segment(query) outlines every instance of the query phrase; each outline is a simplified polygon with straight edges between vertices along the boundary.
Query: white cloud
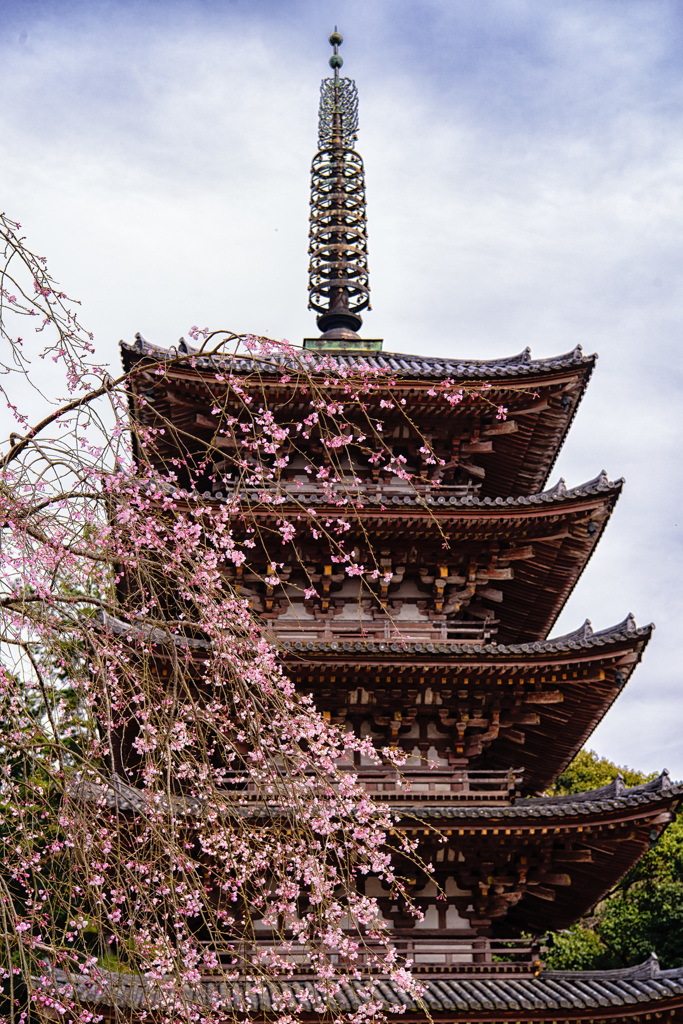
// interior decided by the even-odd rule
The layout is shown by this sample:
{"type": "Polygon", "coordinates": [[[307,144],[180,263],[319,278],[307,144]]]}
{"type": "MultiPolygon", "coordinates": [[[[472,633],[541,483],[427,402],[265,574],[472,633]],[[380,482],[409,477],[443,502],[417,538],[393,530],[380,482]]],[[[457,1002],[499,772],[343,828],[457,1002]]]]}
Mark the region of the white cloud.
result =
{"type": "Polygon", "coordinates": [[[604,465],[611,476],[627,475],[627,487],[606,535],[558,627],[567,630],[589,616],[598,628],[619,620],[629,611],[660,626],[643,665],[595,737],[602,753],[647,770],[667,766],[683,778],[683,752],[678,749],[677,633],[680,619],[679,420],[683,202],[682,86],[677,65],[683,23],[676,3],[597,0],[438,2],[301,0],[297,3],[31,4],[8,20],[0,41],[2,207],[19,219],[64,286],[84,300],[84,316],[109,359],[117,361],[116,341],[139,330],[156,343],[172,343],[194,322],[299,339],[315,330],[306,308],[308,169],[314,146],[318,80],[326,73],[327,36],[336,18],[344,35],[345,70],[358,81],[361,95],[360,147],[367,167],[373,306],[365,331],[393,349],[479,357],[516,352],[529,343],[537,356],[566,351],[579,342],[602,357],[558,467],[572,484],[595,475],[604,465]]]}

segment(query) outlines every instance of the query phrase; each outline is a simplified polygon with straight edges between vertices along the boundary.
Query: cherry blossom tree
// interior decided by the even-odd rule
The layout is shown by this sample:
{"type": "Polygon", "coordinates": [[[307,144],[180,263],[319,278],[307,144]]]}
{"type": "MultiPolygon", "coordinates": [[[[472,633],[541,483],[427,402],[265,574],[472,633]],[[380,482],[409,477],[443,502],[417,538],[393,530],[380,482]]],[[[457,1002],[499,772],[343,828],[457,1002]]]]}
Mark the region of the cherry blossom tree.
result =
{"type": "MultiPolygon", "coordinates": [[[[308,964],[320,1008],[342,1018],[334,997],[342,982],[380,972],[414,993],[420,988],[394,953],[375,901],[363,895],[359,880],[370,873],[409,905],[397,864],[416,856],[389,811],[369,799],[352,768],[358,756],[401,764],[397,750],[375,751],[370,742],[331,726],[290,682],[279,645],[234,582],[236,570],[264,554],[263,587],[277,588],[285,560],[296,558],[298,539],[310,534],[343,573],[357,578],[373,600],[386,574],[378,557],[362,565],[346,537],[364,508],[358,458],[377,465],[420,494],[425,472],[437,487],[440,463],[426,437],[417,475],[384,439],[382,421],[368,412],[367,395],[381,392],[380,407],[410,419],[389,373],[340,363],[285,343],[193,328],[189,344],[117,375],[101,364],[76,309],[19,235],[19,225],[2,216],[4,259],[0,282],[1,388],[13,424],[0,456],[1,553],[0,910],[2,925],[3,1014],[8,1021],[64,1017],[85,1024],[107,1014],[193,1021],[241,1019],[266,985],[280,1021],[295,1021],[300,1010],[295,987],[284,984],[308,964]],[[202,449],[159,411],[154,398],[178,368],[200,369],[216,428],[202,449]],[[308,398],[309,415],[295,421],[268,404],[264,380],[287,382],[308,398]],[[311,485],[288,486],[286,469],[294,457],[304,461],[311,485]],[[311,488],[324,497],[331,514],[320,516],[310,502],[311,488]],[[141,390],[141,374],[154,374],[155,387],[141,390]],[[38,388],[47,364],[52,391],[38,388]],[[311,459],[312,439],[324,457],[311,459]]],[[[488,400],[485,387],[446,381],[435,386],[445,403],[488,400]]],[[[380,1011],[369,980],[360,1018],[380,1011]]],[[[315,599],[317,582],[309,576],[301,583],[306,601],[315,599]]]]}

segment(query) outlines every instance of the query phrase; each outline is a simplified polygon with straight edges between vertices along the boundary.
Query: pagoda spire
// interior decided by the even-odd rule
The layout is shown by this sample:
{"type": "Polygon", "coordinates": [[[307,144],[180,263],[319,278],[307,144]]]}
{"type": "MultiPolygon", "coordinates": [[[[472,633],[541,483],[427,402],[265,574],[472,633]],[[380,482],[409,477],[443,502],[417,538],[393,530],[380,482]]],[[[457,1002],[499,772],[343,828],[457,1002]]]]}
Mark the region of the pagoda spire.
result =
{"type": "Polygon", "coordinates": [[[370,307],[367,259],[366,207],[363,160],[354,148],[358,123],[358,98],[355,81],[339,75],[344,61],[338,51],[343,40],[336,28],[328,39],[334,51],[329,61],[334,76],[321,82],[318,135],[318,150],[313,159],[311,171],[311,191],[309,289],[309,307],[318,312],[317,323],[322,333],[316,347],[324,347],[329,340],[337,347],[346,340],[358,342],[358,330],[362,324],[361,311],[370,307]]]}

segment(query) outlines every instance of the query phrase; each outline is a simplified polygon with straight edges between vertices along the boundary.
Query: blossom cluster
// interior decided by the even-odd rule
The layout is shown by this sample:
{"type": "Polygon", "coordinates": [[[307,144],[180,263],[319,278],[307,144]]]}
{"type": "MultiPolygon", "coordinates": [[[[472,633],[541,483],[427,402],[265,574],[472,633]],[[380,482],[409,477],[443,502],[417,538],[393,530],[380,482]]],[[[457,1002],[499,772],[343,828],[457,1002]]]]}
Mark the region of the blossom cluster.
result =
{"type": "MultiPolygon", "coordinates": [[[[401,382],[375,366],[345,363],[283,343],[191,328],[194,343],[160,355],[141,344],[127,371],[116,377],[94,359],[92,341],[40,259],[27,250],[14,222],[1,219],[6,264],[0,313],[9,358],[3,370],[31,381],[35,360],[50,357],[62,379],[37,423],[5,393],[20,433],[12,433],[0,457],[1,584],[0,597],[0,909],[4,925],[0,962],[8,1020],[64,1016],[78,1024],[101,1020],[102,1006],[115,1004],[122,984],[139,989],[140,1018],[216,1022],[244,1016],[262,986],[277,982],[272,999],[282,1024],[304,1013],[294,988],[281,984],[309,972],[321,1008],[340,1018],[333,996],[348,979],[367,984],[357,1020],[381,1014],[370,977],[379,972],[416,997],[420,988],[396,950],[377,901],[364,893],[368,877],[416,917],[403,878],[405,865],[419,857],[390,812],[369,797],[358,774],[360,763],[402,764],[400,748],[382,748],[329,721],[286,674],[287,658],[269,624],[277,606],[295,599],[323,614],[329,586],[358,583],[360,598],[382,603],[397,574],[367,537],[363,510],[393,490],[419,500],[459,472],[457,461],[413,422],[401,382]],[[17,317],[33,317],[36,351],[12,329],[17,317]]],[[[445,380],[428,393],[445,410],[475,400],[491,418],[504,419],[507,408],[485,386],[445,380]]]]}

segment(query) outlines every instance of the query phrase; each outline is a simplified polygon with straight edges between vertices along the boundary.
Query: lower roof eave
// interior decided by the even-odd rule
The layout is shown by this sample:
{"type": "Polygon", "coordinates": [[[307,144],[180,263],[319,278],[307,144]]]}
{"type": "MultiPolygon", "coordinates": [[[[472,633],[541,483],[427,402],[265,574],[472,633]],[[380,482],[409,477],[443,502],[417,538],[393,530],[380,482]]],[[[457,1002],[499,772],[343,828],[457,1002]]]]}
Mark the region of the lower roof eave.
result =
{"type": "MultiPolygon", "coordinates": [[[[445,1024],[509,1024],[531,1021],[547,1024],[559,1021],[573,1022],[578,1021],[640,1021],[665,1019],[673,1024],[683,1021],[683,994],[667,1000],[616,1006],[557,1009],[552,1008],[529,1010],[512,1005],[508,1011],[483,1011],[469,1010],[439,1011],[428,1009],[428,1019],[445,1024]]],[[[421,1009],[411,1009],[394,1013],[385,1010],[387,1018],[398,1021],[415,1020],[423,1021],[427,1019],[426,1011],[421,1009]]],[[[301,1017],[303,1021],[320,1021],[320,1015],[308,1014],[301,1017]]]]}
{"type": "MultiPolygon", "coordinates": [[[[327,1010],[320,1003],[319,987],[311,981],[265,981],[245,999],[244,983],[237,982],[218,984],[222,996],[227,1000],[226,1013],[235,1012],[244,1019],[275,1019],[281,1010],[276,1003],[285,991],[297,992],[301,1002],[296,1014],[297,1019],[310,1022],[336,1018],[357,1011],[369,998],[378,999],[387,1018],[440,1021],[444,1024],[487,1022],[498,1024],[526,1021],[621,1021],[665,1018],[674,1022],[683,1021],[683,968],[661,971],[654,953],[645,963],[630,968],[599,971],[544,971],[533,977],[481,977],[433,975],[425,982],[421,998],[406,993],[388,978],[347,979],[327,1010]]],[[[70,977],[59,969],[52,974],[58,987],[77,996],[78,1003],[94,1007],[107,1019],[118,1016],[117,1010],[146,1007],[152,1020],[161,1007],[155,998],[155,984],[105,971],[95,985],[92,980],[70,977]],[[140,1001],[138,988],[148,997],[140,1001]]],[[[201,982],[195,992],[198,1007],[203,1006],[208,995],[201,982]]]]}
{"type": "MultiPolygon", "coordinates": [[[[507,1024],[532,1021],[542,1024],[560,1021],[640,1021],[665,1019],[673,1024],[683,1021],[683,991],[666,998],[646,998],[607,1005],[561,1006],[535,1006],[523,1005],[527,1000],[521,997],[511,999],[508,1005],[489,1008],[473,1005],[434,1006],[431,999],[424,999],[424,1006],[418,1005],[411,999],[384,1006],[383,1011],[386,1019],[400,1021],[432,1021],[444,1024],[507,1024]]],[[[119,1002],[113,1005],[108,1002],[93,1001],[83,1004],[102,1015],[103,1021],[119,1019],[120,1010],[142,1010],[144,1006],[124,1006],[119,1002]]],[[[326,1013],[307,1010],[296,1013],[296,1019],[311,1024],[340,1017],[350,1012],[350,1007],[326,1013]]],[[[244,1021],[277,1019],[281,1011],[271,1007],[260,1007],[249,1010],[239,1010],[240,1016],[244,1021]]],[[[164,1012],[153,1007],[146,1007],[146,1019],[153,1020],[156,1012],[164,1012]]]]}

